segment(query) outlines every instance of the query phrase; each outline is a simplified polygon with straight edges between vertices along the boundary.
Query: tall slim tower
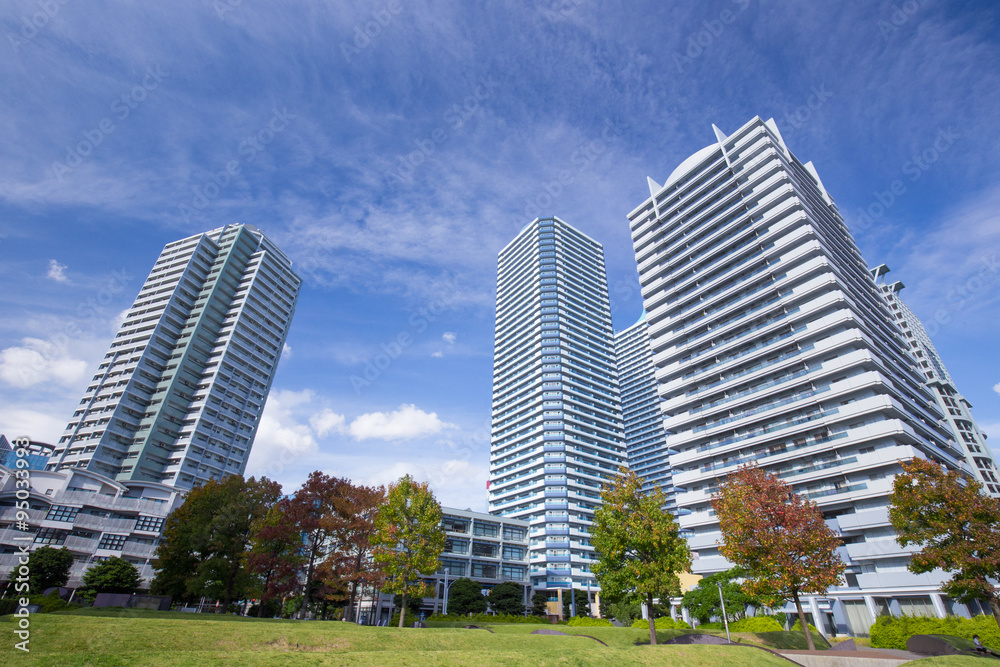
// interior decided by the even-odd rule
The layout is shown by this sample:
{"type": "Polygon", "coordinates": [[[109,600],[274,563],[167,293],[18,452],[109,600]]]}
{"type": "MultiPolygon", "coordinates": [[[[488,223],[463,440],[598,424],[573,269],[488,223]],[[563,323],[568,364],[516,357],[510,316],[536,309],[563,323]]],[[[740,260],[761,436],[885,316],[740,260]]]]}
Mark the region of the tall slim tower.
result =
{"type": "Polygon", "coordinates": [[[529,549],[532,585],[536,590],[596,587],[590,567],[594,552],[590,540],[590,529],[603,482],[610,480],[624,461],[620,404],[604,258],[601,245],[557,218],[536,220],[524,228],[499,254],[495,339],[489,512],[526,520],[531,524],[529,549]]]}
{"type": "Polygon", "coordinates": [[[285,255],[264,235],[251,225],[230,225],[167,244],[142,287],[50,459],[46,469],[85,468],[122,481],[149,481],[187,488],[208,480],[243,472],[291,321],[301,281],[285,255]]]}
{"type": "Polygon", "coordinates": [[[983,432],[978,426],[971,412],[972,405],[957,389],[955,384],[922,323],[901,299],[899,293],[904,287],[902,282],[885,283],[880,280],[890,269],[884,264],[872,270],[874,275],[903,335],[942,411],[955,439],[963,450],[967,462],[986,493],[994,497],[1000,497],[1000,472],[995,458],[983,432]]]}
{"type": "Polygon", "coordinates": [[[650,197],[629,214],[668,445],[681,527],[690,531],[689,547],[697,554],[692,571],[702,575],[730,567],[719,551],[721,535],[709,502],[722,479],[750,462],[778,475],[800,494],[816,501],[845,542],[846,586],[809,600],[811,612],[827,631],[834,624],[866,633],[881,603],[909,613],[932,612],[945,603],[940,594],[941,573],[914,575],[905,570],[910,551],[898,546],[887,513],[893,479],[901,461],[920,456],[966,470],[963,454],[943,422],[940,409],[925,384],[854,241],[812,164],[803,164],[788,150],[773,120],[754,119],[729,136],[715,127],[716,141],[683,161],[661,186],[649,179],[650,197]]]}
{"type": "Polygon", "coordinates": [[[615,334],[615,349],[621,396],[625,444],[629,468],[644,479],[643,490],[648,492],[659,485],[667,496],[666,510],[676,514],[676,500],[671,477],[666,437],[654,373],[646,315],[644,311],[639,320],[631,326],[615,334]]]}

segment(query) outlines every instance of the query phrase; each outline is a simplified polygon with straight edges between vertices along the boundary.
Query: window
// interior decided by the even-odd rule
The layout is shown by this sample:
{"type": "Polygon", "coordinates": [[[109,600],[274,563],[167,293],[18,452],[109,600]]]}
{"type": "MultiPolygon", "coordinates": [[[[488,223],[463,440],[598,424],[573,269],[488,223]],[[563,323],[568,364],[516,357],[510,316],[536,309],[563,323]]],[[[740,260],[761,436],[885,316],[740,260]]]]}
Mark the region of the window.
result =
{"type": "Polygon", "coordinates": [[[495,544],[484,542],[474,541],[472,547],[472,555],[474,556],[494,558],[497,556],[498,546],[495,544]]]}
{"type": "Polygon", "coordinates": [[[526,567],[513,565],[502,565],[502,578],[505,580],[522,581],[526,579],[527,572],[526,571],[526,567]]]}
{"type": "Polygon", "coordinates": [[[463,561],[444,558],[439,559],[440,566],[438,572],[442,574],[446,573],[452,576],[467,576],[467,563],[463,561]]]}
{"type": "Polygon", "coordinates": [[[98,549],[107,549],[120,551],[123,547],[127,539],[127,535],[104,534],[101,539],[98,545],[98,549]]]}
{"type": "Polygon", "coordinates": [[[42,528],[37,534],[34,540],[36,544],[55,545],[60,545],[64,544],[68,532],[69,531],[51,528],[42,528]]]}
{"type": "Polygon", "coordinates": [[[504,545],[502,555],[503,560],[524,560],[526,554],[526,550],[524,547],[508,545],[504,545]]]}
{"type": "Polygon", "coordinates": [[[135,528],[136,531],[154,532],[158,532],[161,530],[164,520],[163,518],[140,515],[137,520],[135,528]]]}
{"type": "Polygon", "coordinates": [[[81,508],[75,507],[54,505],[50,508],[45,520],[68,522],[73,522],[81,508]]]}
{"type": "Polygon", "coordinates": [[[527,531],[524,527],[510,526],[503,526],[503,540],[524,541],[527,535],[527,531]]]}
{"type": "Polygon", "coordinates": [[[473,532],[474,536],[491,537],[498,537],[500,533],[499,524],[478,520],[474,523],[473,532]]]}
{"type": "Polygon", "coordinates": [[[447,538],[445,545],[445,551],[458,554],[468,554],[469,542],[466,540],[447,538]]]}
{"type": "Polygon", "coordinates": [[[451,532],[468,533],[469,520],[462,518],[450,516],[444,516],[442,523],[443,529],[447,532],[451,532]]]}
{"type": "Polygon", "coordinates": [[[472,562],[472,571],[471,576],[475,578],[489,578],[491,579],[496,578],[497,570],[497,565],[489,563],[472,562]]]}

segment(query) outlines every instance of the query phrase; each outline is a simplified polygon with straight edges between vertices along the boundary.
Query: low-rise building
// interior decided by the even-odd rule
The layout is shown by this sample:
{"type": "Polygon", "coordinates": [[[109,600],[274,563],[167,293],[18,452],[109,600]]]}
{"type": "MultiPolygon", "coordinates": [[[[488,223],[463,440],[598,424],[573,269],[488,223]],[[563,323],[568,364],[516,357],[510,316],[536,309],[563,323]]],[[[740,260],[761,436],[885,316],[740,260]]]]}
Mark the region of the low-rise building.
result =
{"type": "Polygon", "coordinates": [[[74,588],[81,586],[83,573],[93,564],[114,556],[120,557],[134,564],[140,572],[144,587],[148,587],[153,577],[151,561],[160,540],[164,524],[169,513],[182,502],[182,489],[153,482],[118,482],[96,472],[81,468],[49,471],[42,469],[53,446],[43,443],[32,442],[23,448],[25,454],[18,457],[18,448],[3,450],[0,442],[0,580],[8,580],[8,574],[18,563],[18,554],[27,534],[31,536],[29,549],[33,551],[42,546],[65,547],[75,556],[67,587],[74,588]],[[24,488],[18,496],[18,472],[26,472],[29,483],[26,499],[24,488]],[[19,526],[17,503],[27,501],[27,521],[19,526]],[[28,467],[17,468],[17,458],[28,460],[28,467]]]}

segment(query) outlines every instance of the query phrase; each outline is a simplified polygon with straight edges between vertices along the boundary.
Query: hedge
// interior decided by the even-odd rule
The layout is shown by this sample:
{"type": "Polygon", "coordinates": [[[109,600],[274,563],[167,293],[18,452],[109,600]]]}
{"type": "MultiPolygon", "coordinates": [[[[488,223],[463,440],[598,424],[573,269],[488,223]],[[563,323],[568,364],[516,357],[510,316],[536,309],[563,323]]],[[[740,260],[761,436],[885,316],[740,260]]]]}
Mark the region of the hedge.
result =
{"type": "MultiPolygon", "coordinates": [[[[682,620],[675,621],[669,617],[655,618],[655,625],[658,630],[673,629],[691,629],[691,625],[682,620]]],[[[631,627],[648,629],[648,619],[639,618],[632,622],[631,627]]]]}
{"type": "Polygon", "coordinates": [[[574,627],[613,627],[613,624],[610,620],[604,619],[585,617],[573,617],[568,621],[567,625],[574,627]]]}
{"type": "MultiPolygon", "coordinates": [[[[802,632],[802,626],[800,621],[796,620],[794,624],[792,625],[791,630],[793,631],[802,632]]],[[[808,622],[808,627],[810,631],[814,632],[818,631],[816,627],[812,624],[808,622]]]]}
{"type": "Polygon", "coordinates": [[[752,633],[778,631],[782,631],[783,627],[774,619],[768,616],[763,616],[759,617],[749,617],[730,623],[729,627],[732,632],[747,632],[752,633]]]}
{"type": "Polygon", "coordinates": [[[971,619],[952,616],[941,619],[936,617],[916,616],[880,616],[870,630],[871,647],[892,648],[906,650],[906,642],[910,636],[921,634],[950,635],[970,640],[974,634],[978,634],[983,644],[996,650],[1000,650],[1000,628],[992,616],[981,615],[971,619]]]}
{"type": "MultiPolygon", "coordinates": [[[[547,622],[544,617],[502,614],[484,614],[461,615],[459,614],[434,614],[425,618],[425,621],[444,621],[465,622],[470,624],[481,623],[543,623],[547,622]]],[[[419,615],[414,619],[411,614],[407,614],[407,625],[411,622],[419,619],[419,615]]],[[[398,625],[398,614],[395,614],[395,621],[398,625]]]]}

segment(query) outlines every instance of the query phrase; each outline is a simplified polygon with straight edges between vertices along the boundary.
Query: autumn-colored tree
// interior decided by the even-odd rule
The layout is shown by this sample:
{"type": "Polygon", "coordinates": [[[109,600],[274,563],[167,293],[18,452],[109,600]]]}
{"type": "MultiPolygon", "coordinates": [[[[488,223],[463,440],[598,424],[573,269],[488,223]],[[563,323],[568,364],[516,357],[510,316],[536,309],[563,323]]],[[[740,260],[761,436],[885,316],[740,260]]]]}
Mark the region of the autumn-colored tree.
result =
{"type": "Polygon", "coordinates": [[[283,511],[287,519],[299,532],[304,542],[305,574],[302,588],[304,597],[299,613],[299,618],[305,618],[311,602],[314,589],[313,582],[316,566],[326,558],[332,549],[331,540],[334,528],[333,517],[344,488],[350,485],[348,480],[329,476],[319,471],[313,471],[301,488],[283,504],[283,511]]]}
{"type": "Polygon", "coordinates": [[[794,600],[809,650],[815,650],[814,641],[808,629],[800,599],[801,594],[822,594],[840,581],[845,565],[835,550],[842,542],[825,523],[821,512],[816,504],[796,494],[777,477],[755,466],[746,466],[726,480],[711,501],[717,514],[724,541],[720,549],[722,555],[741,568],[746,577],[744,587],[748,594],[794,600]]]}
{"type": "Polygon", "coordinates": [[[329,521],[334,544],[334,549],[330,557],[329,570],[348,587],[346,620],[355,621],[358,591],[361,586],[377,586],[380,582],[380,570],[373,561],[371,541],[375,531],[375,520],[381,505],[385,499],[385,488],[381,486],[376,487],[348,484],[343,487],[335,503],[335,510],[329,521]]]}
{"type": "Polygon", "coordinates": [[[286,595],[298,588],[298,575],[304,562],[304,546],[302,538],[295,525],[288,520],[285,514],[286,503],[279,503],[254,524],[250,547],[245,556],[245,563],[248,571],[257,576],[257,580],[251,588],[250,593],[260,599],[257,616],[262,618],[267,601],[286,595]]]}
{"type": "Polygon", "coordinates": [[[602,490],[602,507],[595,512],[592,540],[599,559],[592,567],[605,596],[611,601],[645,602],[649,610],[650,643],[656,645],[655,620],[652,610],[654,597],[663,599],[680,594],[679,574],[691,566],[691,554],[672,516],[661,509],[667,504],[662,488],[656,487],[650,494],[642,491],[643,479],[623,466],[614,481],[602,490]]]}
{"type": "Polygon", "coordinates": [[[941,590],[959,601],[988,600],[996,622],[1000,627],[1000,590],[990,582],[1000,579],[1000,501],[984,495],[980,483],[925,459],[914,459],[902,464],[903,472],[895,478],[889,513],[890,520],[897,533],[897,541],[901,546],[918,545],[923,549],[912,556],[908,569],[915,573],[926,573],[938,568],[955,573],[941,590]]]}
{"type": "Polygon", "coordinates": [[[407,597],[427,597],[433,590],[419,578],[423,574],[433,574],[438,568],[438,558],[445,548],[445,534],[441,526],[443,512],[427,483],[418,483],[407,475],[390,486],[386,500],[379,509],[375,522],[376,530],[371,540],[375,562],[380,566],[383,576],[382,590],[403,596],[399,625],[403,628],[406,612],[407,597]]]}

